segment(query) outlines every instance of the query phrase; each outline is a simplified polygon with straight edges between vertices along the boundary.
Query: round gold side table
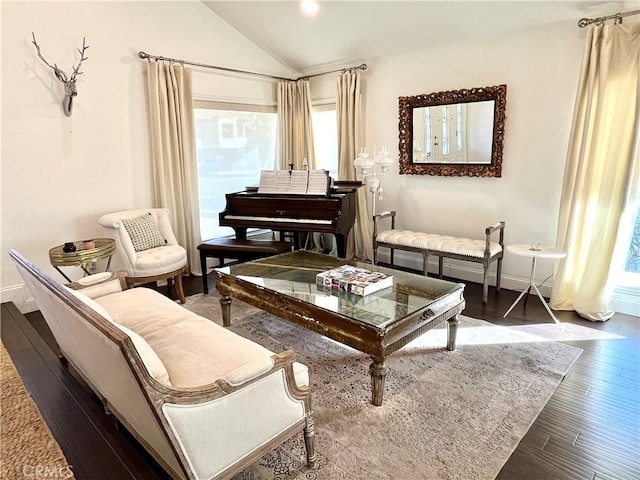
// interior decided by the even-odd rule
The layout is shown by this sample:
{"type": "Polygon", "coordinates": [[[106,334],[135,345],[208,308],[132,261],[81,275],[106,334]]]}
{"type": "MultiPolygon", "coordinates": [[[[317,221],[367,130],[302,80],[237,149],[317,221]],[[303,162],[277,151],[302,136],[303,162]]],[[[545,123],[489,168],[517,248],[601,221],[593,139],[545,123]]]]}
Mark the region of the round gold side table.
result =
{"type": "Polygon", "coordinates": [[[89,263],[104,259],[108,259],[105,271],[109,270],[112,256],[116,249],[115,240],[108,238],[94,238],[95,248],[84,249],[82,241],[73,242],[76,248],[75,252],[63,252],[64,245],[59,245],[50,249],[49,252],[50,264],[69,282],[73,282],[66,274],[61,271],[59,267],[64,266],[80,266],[87,275],[91,274],[87,268],[89,263]]]}

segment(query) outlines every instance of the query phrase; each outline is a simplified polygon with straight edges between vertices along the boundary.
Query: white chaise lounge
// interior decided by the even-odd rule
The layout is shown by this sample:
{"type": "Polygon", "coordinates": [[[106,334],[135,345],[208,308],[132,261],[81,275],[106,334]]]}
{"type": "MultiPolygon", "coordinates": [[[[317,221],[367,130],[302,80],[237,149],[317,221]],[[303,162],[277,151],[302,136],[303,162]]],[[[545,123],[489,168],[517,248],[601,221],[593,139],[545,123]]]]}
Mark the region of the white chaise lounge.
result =
{"type": "Polygon", "coordinates": [[[124,280],[114,275],[93,284],[90,276],[73,285],[85,288],[76,291],[53,280],[16,251],[11,249],[10,254],[58,343],[61,357],[74,367],[103,402],[106,411],[114,415],[175,479],[220,479],[229,478],[290,437],[304,431],[308,464],[313,467],[315,459],[313,444],[314,427],[310,401],[308,368],[296,361],[292,351],[275,354],[257,344],[189,311],[154,290],[143,288],[123,290],[124,280]]]}

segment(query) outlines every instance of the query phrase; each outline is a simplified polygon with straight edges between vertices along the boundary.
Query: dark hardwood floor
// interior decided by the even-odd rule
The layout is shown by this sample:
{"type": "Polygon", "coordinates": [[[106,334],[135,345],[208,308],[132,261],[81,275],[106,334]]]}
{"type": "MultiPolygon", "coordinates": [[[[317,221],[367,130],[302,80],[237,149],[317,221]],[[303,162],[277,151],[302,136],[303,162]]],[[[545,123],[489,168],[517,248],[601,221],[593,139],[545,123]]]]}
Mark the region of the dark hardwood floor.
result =
{"type": "MultiPolygon", "coordinates": [[[[615,334],[624,338],[565,342],[585,350],[536,420],[498,476],[499,480],[614,479],[640,479],[640,318],[617,313],[609,322],[593,323],[582,319],[572,312],[555,312],[560,320],[615,334]]],[[[168,477],[130,436],[102,411],[99,401],[74,373],[61,365],[55,353],[55,341],[38,311],[22,316],[12,303],[2,304],[1,337],[23,380],[63,450],[77,479],[164,479],[168,477]]],[[[498,295],[491,289],[488,305],[482,305],[482,285],[467,283],[465,294],[467,306],[463,314],[501,325],[511,325],[552,322],[537,297],[530,296],[525,310],[521,302],[505,320],[502,316],[519,292],[504,290],[498,295]]],[[[203,292],[201,277],[185,278],[185,295],[203,292]]],[[[376,478],[375,472],[363,472],[363,480],[376,478]]],[[[214,288],[213,275],[209,275],[209,288],[214,288]]]]}

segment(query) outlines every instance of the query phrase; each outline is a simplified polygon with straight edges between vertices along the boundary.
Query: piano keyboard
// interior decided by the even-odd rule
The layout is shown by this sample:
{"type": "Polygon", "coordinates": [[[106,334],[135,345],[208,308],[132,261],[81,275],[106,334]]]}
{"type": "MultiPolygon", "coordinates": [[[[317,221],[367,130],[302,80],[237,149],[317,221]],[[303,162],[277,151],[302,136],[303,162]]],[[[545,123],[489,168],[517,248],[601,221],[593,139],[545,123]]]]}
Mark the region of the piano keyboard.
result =
{"type": "Polygon", "coordinates": [[[225,215],[224,219],[225,218],[229,220],[254,221],[265,222],[292,223],[304,223],[311,224],[332,225],[333,220],[321,219],[290,218],[284,217],[266,217],[254,216],[232,215],[225,215]]]}

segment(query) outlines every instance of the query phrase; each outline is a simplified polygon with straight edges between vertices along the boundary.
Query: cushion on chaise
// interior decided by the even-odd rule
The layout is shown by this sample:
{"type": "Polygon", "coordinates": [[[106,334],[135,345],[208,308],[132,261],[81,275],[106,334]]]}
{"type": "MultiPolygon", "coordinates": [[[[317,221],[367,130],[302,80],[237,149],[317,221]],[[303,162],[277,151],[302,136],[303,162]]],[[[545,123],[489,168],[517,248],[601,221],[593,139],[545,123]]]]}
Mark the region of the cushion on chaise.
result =
{"type": "MultiPolygon", "coordinates": [[[[232,384],[237,384],[255,377],[269,370],[273,365],[273,352],[220,326],[209,320],[199,316],[152,290],[144,287],[140,287],[101,297],[95,300],[107,310],[115,322],[125,326],[142,336],[151,346],[166,367],[173,386],[181,388],[195,387],[209,384],[219,380],[225,380],[232,384]]],[[[307,368],[300,364],[294,364],[294,371],[297,385],[308,385],[307,368]]]]}

